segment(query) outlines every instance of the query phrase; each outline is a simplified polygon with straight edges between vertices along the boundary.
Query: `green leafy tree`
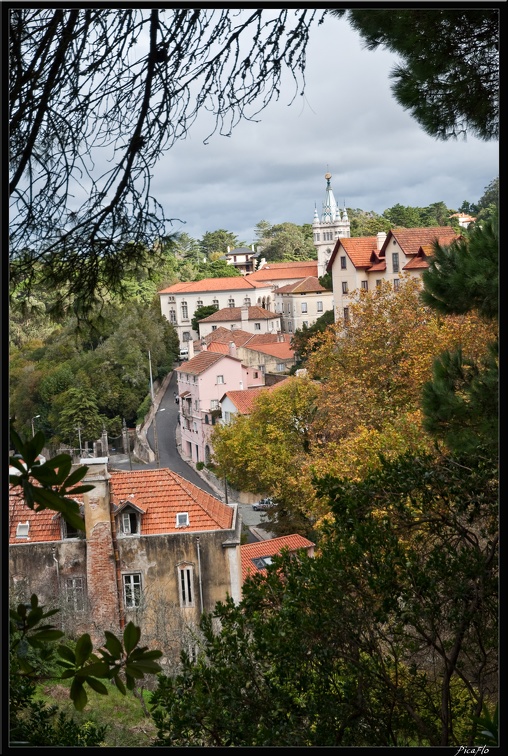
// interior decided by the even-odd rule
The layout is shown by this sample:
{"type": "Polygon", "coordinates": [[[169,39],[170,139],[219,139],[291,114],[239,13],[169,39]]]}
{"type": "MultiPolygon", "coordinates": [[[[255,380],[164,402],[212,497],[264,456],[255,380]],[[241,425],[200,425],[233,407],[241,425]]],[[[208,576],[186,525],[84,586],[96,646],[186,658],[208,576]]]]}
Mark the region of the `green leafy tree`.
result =
{"type": "Polygon", "coordinates": [[[310,326],[303,326],[302,329],[296,329],[291,341],[291,347],[296,353],[298,362],[298,366],[305,362],[308,352],[312,351],[318,347],[316,342],[311,341],[318,333],[322,333],[329,326],[334,324],[334,309],[327,311],[317,319],[315,323],[310,326]]]}
{"type": "Polygon", "coordinates": [[[347,210],[350,223],[350,232],[352,237],[373,236],[380,232],[388,232],[390,229],[390,221],[386,218],[372,211],[365,211],[358,208],[354,209],[348,208],[347,210]]]}
{"type": "MultiPolygon", "coordinates": [[[[425,415],[425,427],[437,437],[445,441],[448,447],[458,452],[481,450],[486,446],[495,454],[498,442],[498,352],[497,339],[490,342],[488,354],[476,359],[467,358],[460,349],[445,352],[435,359],[432,379],[423,386],[422,404],[425,415]]],[[[429,306],[441,313],[465,314],[475,310],[486,319],[496,322],[498,313],[498,224],[495,220],[473,227],[470,233],[447,247],[436,246],[427,271],[423,273],[424,289],[422,297],[429,306]]]]}
{"type": "Polygon", "coordinates": [[[405,207],[398,203],[392,207],[385,210],[383,215],[390,223],[392,227],[398,227],[411,228],[423,226],[420,210],[419,208],[407,206],[405,207]]]}
{"type": "Polygon", "coordinates": [[[243,275],[238,271],[234,265],[229,264],[224,260],[218,259],[211,262],[201,265],[197,274],[194,280],[202,280],[206,278],[214,278],[235,277],[243,275]]]}
{"type": "Polygon", "coordinates": [[[197,661],[183,657],[183,672],[172,679],[161,675],[152,701],[159,746],[416,746],[473,744],[478,727],[472,718],[496,692],[496,557],[497,553],[495,472],[490,464],[466,468],[447,458],[406,456],[358,483],[330,478],[321,481],[320,491],[332,501],[334,516],[314,558],[284,554],[244,584],[242,602],[236,606],[232,600],[217,605],[212,616],[204,615],[201,625],[203,639],[197,661]]]}
{"type": "Polygon", "coordinates": [[[239,242],[237,236],[233,232],[223,229],[219,229],[211,232],[207,230],[199,242],[200,247],[203,253],[208,257],[212,254],[218,252],[222,255],[226,254],[228,246],[232,249],[238,246],[242,246],[244,242],[239,242]]]}
{"type": "Polygon", "coordinates": [[[333,10],[329,13],[341,17],[346,13],[349,22],[362,36],[370,50],[383,46],[397,54],[402,62],[391,71],[392,90],[396,99],[418,122],[427,133],[440,139],[447,139],[468,133],[485,140],[497,138],[499,125],[499,10],[495,8],[405,8],[333,10]]]}
{"type": "Polygon", "coordinates": [[[317,254],[311,236],[302,229],[304,228],[292,223],[286,222],[269,227],[271,228],[265,230],[265,235],[259,239],[259,246],[262,256],[269,261],[280,261],[285,260],[289,261],[308,260],[316,259],[317,254]]]}

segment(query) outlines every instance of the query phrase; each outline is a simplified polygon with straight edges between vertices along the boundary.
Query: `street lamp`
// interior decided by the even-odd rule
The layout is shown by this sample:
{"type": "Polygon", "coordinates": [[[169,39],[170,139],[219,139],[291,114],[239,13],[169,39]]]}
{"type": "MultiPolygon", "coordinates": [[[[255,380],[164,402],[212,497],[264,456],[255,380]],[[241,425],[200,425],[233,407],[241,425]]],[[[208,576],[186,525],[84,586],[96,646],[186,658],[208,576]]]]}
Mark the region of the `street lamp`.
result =
{"type": "Polygon", "coordinates": [[[40,414],[36,415],[37,416],[32,417],[31,422],[32,438],[35,434],[34,425],[34,420],[38,418],[40,418],[40,414]]]}

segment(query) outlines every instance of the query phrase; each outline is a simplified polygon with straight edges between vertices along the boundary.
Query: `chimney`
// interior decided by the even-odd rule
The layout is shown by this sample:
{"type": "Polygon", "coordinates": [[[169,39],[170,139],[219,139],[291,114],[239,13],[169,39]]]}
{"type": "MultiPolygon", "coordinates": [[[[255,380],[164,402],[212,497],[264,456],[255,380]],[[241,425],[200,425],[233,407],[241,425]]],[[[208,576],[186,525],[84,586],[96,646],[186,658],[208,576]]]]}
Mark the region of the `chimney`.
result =
{"type": "Polygon", "coordinates": [[[247,306],[242,306],[241,309],[241,322],[242,326],[247,325],[249,317],[249,307],[247,306]]]}
{"type": "Polygon", "coordinates": [[[227,246],[227,253],[230,253],[230,246],[227,246]]]}
{"type": "Polygon", "coordinates": [[[203,338],[200,343],[201,351],[207,351],[208,347],[208,345],[205,339],[203,338]]]}
{"type": "Polygon", "coordinates": [[[243,381],[240,380],[239,383],[239,390],[243,390],[244,388],[243,381]]]}
{"type": "Polygon", "coordinates": [[[237,355],[237,351],[236,344],[232,341],[230,341],[229,344],[229,355],[232,357],[236,357],[237,355]]]}
{"type": "Polygon", "coordinates": [[[110,506],[109,474],[107,470],[107,457],[82,460],[89,468],[82,483],[91,483],[95,486],[91,491],[83,493],[86,539],[86,577],[90,616],[94,619],[97,635],[96,641],[101,642],[100,638],[105,630],[117,633],[120,625],[118,585],[117,581],[115,552],[113,540],[110,506]]]}
{"type": "Polygon", "coordinates": [[[377,235],[377,250],[380,251],[385,241],[387,236],[386,232],[378,232],[377,235]]]}
{"type": "Polygon", "coordinates": [[[188,339],[190,340],[187,342],[188,352],[188,358],[189,360],[193,358],[194,354],[194,344],[192,339],[188,339]]]}

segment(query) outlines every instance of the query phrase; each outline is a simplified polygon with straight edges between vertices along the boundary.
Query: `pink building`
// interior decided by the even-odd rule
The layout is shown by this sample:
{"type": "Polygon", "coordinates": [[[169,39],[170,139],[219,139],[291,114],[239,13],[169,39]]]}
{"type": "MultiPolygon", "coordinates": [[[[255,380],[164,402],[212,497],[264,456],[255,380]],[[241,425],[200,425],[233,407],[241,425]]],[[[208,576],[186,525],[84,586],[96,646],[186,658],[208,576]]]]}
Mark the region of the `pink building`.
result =
{"type": "Polygon", "coordinates": [[[178,386],[182,448],[182,456],[196,462],[209,462],[211,453],[210,437],[213,427],[221,415],[220,400],[227,391],[245,389],[264,385],[264,373],[258,369],[247,367],[234,355],[207,351],[206,348],[176,369],[178,386]]]}

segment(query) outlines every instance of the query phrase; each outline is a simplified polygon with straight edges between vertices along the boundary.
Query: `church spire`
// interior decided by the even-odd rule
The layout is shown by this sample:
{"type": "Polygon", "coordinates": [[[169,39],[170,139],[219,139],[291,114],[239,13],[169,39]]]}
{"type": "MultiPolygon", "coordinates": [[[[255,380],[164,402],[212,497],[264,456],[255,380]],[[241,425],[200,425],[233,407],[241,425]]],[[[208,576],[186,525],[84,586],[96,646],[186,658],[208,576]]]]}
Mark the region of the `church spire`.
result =
{"type": "Polygon", "coordinates": [[[326,172],[325,177],[327,182],[325,200],[323,204],[323,210],[321,220],[324,223],[331,223],[336,220],[337,205],[330,182],[332,177],[330,173],[326,172]]]}

